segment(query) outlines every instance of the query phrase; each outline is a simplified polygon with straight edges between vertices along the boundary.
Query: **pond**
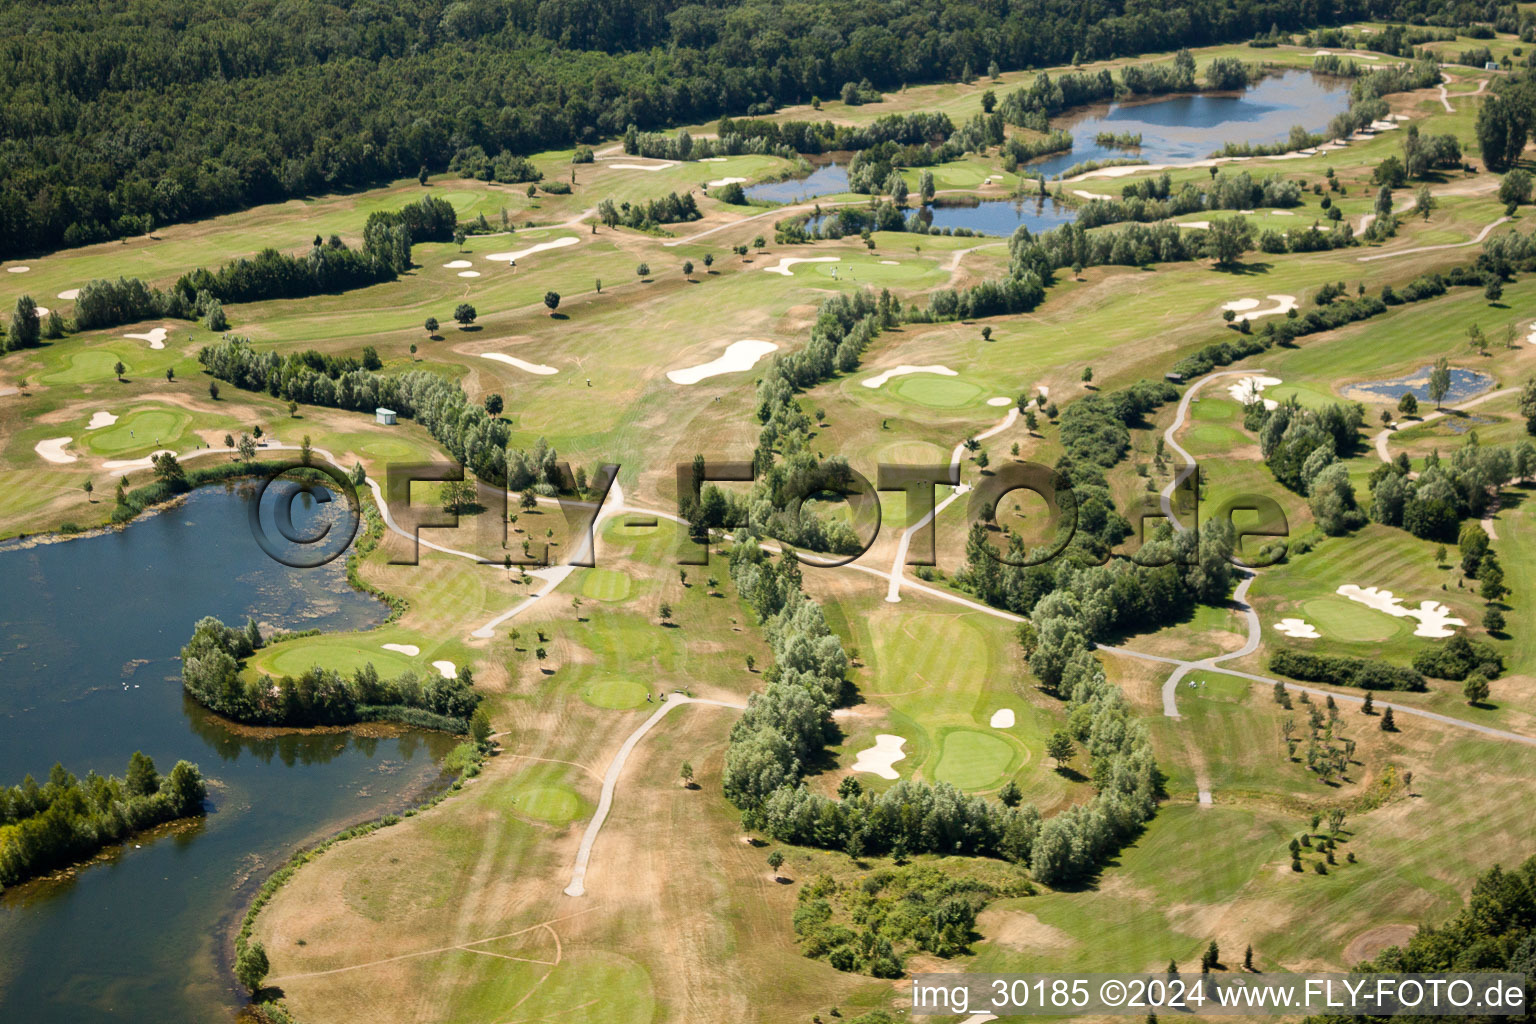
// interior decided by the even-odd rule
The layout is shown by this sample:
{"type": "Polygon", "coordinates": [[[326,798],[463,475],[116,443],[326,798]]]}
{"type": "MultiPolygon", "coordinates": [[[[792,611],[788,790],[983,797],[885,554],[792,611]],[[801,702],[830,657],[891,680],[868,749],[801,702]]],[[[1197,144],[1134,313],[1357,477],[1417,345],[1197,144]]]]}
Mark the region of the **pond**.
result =
{"type": "MultiPolygon", "coordinates": [[[[1345,395],[1352,400],[1395,403],[1406,393],[1412,393],[1422,406],[1427,402],[1431,408],[1434,404],[1429,393],[1429,378],[1432,367],[1427,365],[1411,373],[1395,379],[1354,384],[1345,390],[1345,395]]],[[[1442,404],[1454,405],[1491,389],[1495,383],[1494,378],[1482,372],[1453,366],[1449,369],[1450,379],[1449,390],[1442,400],[1442,404]]]]}
{"type": "MultiPolygon", "coordinates": [[[[42,780],[57,760],[73,773],[123,774],[129,754],[141,749],[165,772],[180,758],[198,763],[210,787],[207,819],[137,838],[68,877],[39,881],[0,892],[0,1020],[45,1024],[97,1020],[231,1021],[240,1000],[221,969],[225,940],[255,887],[295,849],[353,823],[399,808],[440,780],[439,762],[455,742],[448,735],[379,728],[372,737],[349,733],[270,736],[231,728],[183,696],[177,655],[197,618],[211,614],[233,623],[254,615],[263,628],[345,630],[375,625],[388,613],[382,604],[349,588],[341,558],[320,569],[291,569],[268,558],[250,536],[245,488],[205,487],[176,506],[103,536],[0,550],[0,780],[14,785],[28,772],[42,780]]],[[[299,533],[311,533],[301,511],[294,519],[299,533]]]]}
{"type": "MultiPolygon", "coordinates": [[[[939,201],[929,206],[920,207],[908,214],[908,220],[919,219],[927,223],[932,230],[967,229],[978,234],[993,236],[1009,236],[1022,224],[1035,233],[1040,233],[1073,221],[1077,215],[1072,207],[1048,198],[979,200],[965,197],[941,197],[939,201]]],[[[807,228],[814,229],[823,226],[837,217],[834,212],[807,220],[807,228]]]]}
{"type": "MultiPolygon", "coordinates": [[[[1266,144],[1284,141],[1295,124],[1317,133],[1348,106],[1349,80],[1300,71],[1268,76],[1243,92],[1183,95],[1087,106],[1055,119],[1052,126],[1072,131],[1075,145],[1071,152],[1044,157],[1025,165],[1030,173],[1040,172],[1049,178],[1081,162],[1134,158],[1157,164],[1188,162],[1205,158],[1228,142],[1266,144]],[[1142,134],[1142,144],[1137,150],[1100,145],[1094,141],[1099,132],[1142,134]]],[[[810,175],[745,187],[748,198],[787,203],[847,191],[847,169],[833,162],[817,167],[810,175]]]]}

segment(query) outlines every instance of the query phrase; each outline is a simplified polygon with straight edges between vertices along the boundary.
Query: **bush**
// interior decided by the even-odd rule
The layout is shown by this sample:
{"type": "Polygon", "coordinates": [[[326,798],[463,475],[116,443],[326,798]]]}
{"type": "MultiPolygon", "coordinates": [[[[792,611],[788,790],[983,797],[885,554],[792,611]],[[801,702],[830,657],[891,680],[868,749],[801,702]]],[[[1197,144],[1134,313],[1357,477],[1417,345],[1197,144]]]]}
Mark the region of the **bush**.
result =
{"type": "Polygon", "coordinates": [[[1424,675],[1454,681],[1462,681],[1475,671],[1480,671],[1490,679],[1495,678],[1503,671],[1502,657],[1489,644],[1458,635],[1438,644],[1431,645],[1420,651],[1413,660],[1413,668],[1424,675]]]}
{"type": "Polygon", "coordinates": [[[1415,660],[1414,670],[1378,661],[1338,656],[1329,656],[1281,649],[1270,657],[1269,670],[1294,679],[1357,687],[1370,690],[1423,691],[1427,686],[1415,660]]]}

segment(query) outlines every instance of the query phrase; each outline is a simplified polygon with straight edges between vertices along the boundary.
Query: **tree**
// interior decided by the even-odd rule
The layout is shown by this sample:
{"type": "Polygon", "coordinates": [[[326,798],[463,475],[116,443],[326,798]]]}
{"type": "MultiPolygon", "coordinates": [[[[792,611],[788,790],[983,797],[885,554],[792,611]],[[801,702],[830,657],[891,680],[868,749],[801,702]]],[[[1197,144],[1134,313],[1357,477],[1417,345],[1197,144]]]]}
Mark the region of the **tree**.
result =
{"type": "Polygon", "coordinates": [[[749,672],[755,672],[755,656],[749,653],[745,657],[745,661],[746,667],[749,672]]]}
{"type": "Polygon", "coordinates": [[[409,350],[413,363],[415,360],[415,358],[418,351],[418,346],[414,343],[409,346],[409,350]]]}
{"type": "Polygon", "coordinates": [[[492,734],[492,728],[488,714],[483,706],[476,708],[470,719],[470,735],[477,744],[484,746],[489,740],[492,734]]]}
{"type": "Polygon", "coordinates": [[[1385,709],[1380,721],[1380,727],[1381,731],[1392,732],[1396,731],[1393,709],[1390,706],[1385,709]]]}
{"type": "Polygon", "coordinates": [[[428,184],[428,179],[429,175],[427,167],[424,165],[420,167],[418,174],[418,181],[420,185],[425,186],[428,184]]]}
{"type": "Polygon", "coordinates": [[[756,235],[752,243],[752,248],[760,250],[766,247],[766,241],[765,237],[761,235],[756,235]]]}
{"type": "Polygon", "coordinates": [[[557,309],[561,300],[560,293],[550,290],[544,294],[543,301],[552,316],[557,309]]]}
{"type": "Polygon", "coordinates": [[[535,649],[535,658],[541,663],[548,658],[548,652],[544,647],[540,646],[535,649]]]}
{"type": "Polygon", "coordinates": [[[1478,706],[1486,701],[1490,693],[1490,686],[1487,677],[1480,672],[1473,672],[1467,678],[1464,684],[1463,693],[1469,705],[1478,706]]]}
{"type": "Polygon", "coordinates": [[[1219,946],[1213,938],[1210,942],[1202,957],[1202,967],[1206,970],[1211,970],[1220,966],[1219,953],[1219,946]]]}
{"type": "Polygon", "coordinates": [[[1522,168],[1515,167],[1507,172],[1500,183],[1498,195],[1501,202],[1508,206],[1522,205],[1530,202],[1532,194],[1532,176],[1522,168]]]}
{"type": "Polygon", "coordinates": [[[1384,218],[1390,216],[1393,208],[1390,186],[1383,184],[1378,190],[1373,207],[1376,218],[1384,218]]]}
{"type": "Polygon", "coordinates": [[[120,359],[114,363],[113,371],[119,383],[123,381],[123,376],[126,371],[126,366],[120,359]]]}
{"type": "Polygon", "coordinates": [[[440,495],[444,511],[451,513],[459,512],[474,502],[476,495],[474,484],[466,480],[447,481],[442,484],[440,495]]]}
{"type": "Polygon", "coordinates": [[[175,372],[174,367],[170,367],[168,366],[165,371],[165,377],[168,382],[173,382],[175,378],[175,372]]]}
{"type": "Polygon", "coordinates": [[[711,267],[714,261],[713,253],[706,253],[702,259],[703,263],[707,271],[711,267]]]}
{"type": "Polygon", "coordinates": [[[925,169],[919,175],[919,190],[920,200],[923,205],[930,205],[935,195],[935,184],[932,172],[925,169]]]}
{"type": "Polygon", "coordinates": [[[313,452],[310,435],[306,434],[302,437],[300,449],[300,458],[303,465],[308,466],[312,464],[313,452]]]}
{"type": "Polygon", "coordinates": [[[460,303],[456,308],[454,314],[455,320],[461,324],[461,326],[466,327],[473,323],[477,316],[477,312],[474,306],[468,303],[460,303]]]}
{"type": "Polygon", "coordinates": [[[649,276],[650,272],[650,269],[647,263],[642,262],[637,265],[636,270],[637,276],[643,279],[649,276]]]}
{"type": "Polygon", "coordinates": [[[28,295],[22,295],[16,301],[9,328],[5,348],[14,349],[29,347],[35,347],[40,344],[41,337],[40,318],[35,301],[28,295]]]}
{"type": "Polygon", "coordinates": [[[499,393],[491,393],[486,395],[483,401],[484,408],[488,414],[494,417],[499,416],[502,412],[504,408],[504,401],[502,397],[499,393]]]}
{"type": "Polygon", "coordinates": [[[220,389],[217,381],[210,381],[208,387],[209,393],[211,400],[219,401],[220,389]]]}
{"type": "Polygon", "coordinates": [[[462,251],[467,235],[465,231],[461,228],[456,228],[454,232],[453,238],[455,246],[462,251]]]}
{"type": "Polygon", "coordinates": [[[221,332],[228,330],[228,322],[220,301],[216,298],[209,301],[205,312],[204,321],[208,331],[221,332]]]}
{"type": "Polygon", "coordinates": [[[290,418],[296,418],[298,411],[298,404],[296,401],[290,400],[287,406],[290,418]]]}
{"type": "Polygon", "coordinates": [[[694,270],[694,266],[691,260],[685,260],[682,268],[685,278],[690,278],[694,270]]]}
{"type": "Polygon", "coordinates": [[[1093,376],[1093,368],[1090,366],[1085,366],[1081,375],[1081,380],[1085,385],[1092,382],[1093,376]]]}
{"type": "Polygon", "coordinates": [[[1362,705],[1362,713],[1366,715],[1374,715],[1374,704],[1372,692],[1366,691],[1362,705]]]}
{"type": "Polygon", "coordinates": [[[999,801],[1008,807],[1016,807],[1022,802],[1023,794],[1016,782],[1010,779],[999,793],[999,801]]]}
{"type": "Polygon", "coordinates": [[[1047,745],[1047,754],[1056,761],[1058,769],[1064,766],[1074,755],[1075,747],[1071,734],[1062,730],[1058,730],[1051,735],[1047,745]]]}
{"type": "Polygon", "coordinates": [[[1428,390],[1429,396],[1436,404],[1438,410],[1441,406],[1442,399],[1449,393],[1451,378],[1447,359],[1442,356],[1436,360],[1429,377],[1428,390]]]}
{"type": "Polygon", "coordinates": [[[256,445],[253,439],[248,435],[243,433],[238,443],[237,447],[239,455],[242,461],[249,462],[255,459],[256,453],[256,445]]]}
{"type": "Polygon", "coordinates": [[[532,490],[524,490],[520,496],[519,503],[521,508],[526,511],[531,511],[537,507],[537,497],[532,490]]]}
{"type": "Polygon", "coordinates": [[[1397,404],[1397,408],[1400,413],[1406,416],[1413,416],[1417,415],[1418,409],[1418,401],[1415,395],[1410,392],[1405,392],[1399,400],[1397,404]]]}
{"type": "Polygon", "coordinates": [[[694,770],[689,761],[685,760],[682,764],[680,770],[680,776],[686,788],[692,788],[694,779],[694,770]]]}
{"type": "Polygon", "coordinates": [[[1415,208],[1424,221],[1428,220],[1431,212],[1438,205],[1427,184],[1422,186],[1415,192],[1415,208]]]}
{"type": "Polygon", "coordinates": [[[1506,626],[1506,621],[1502,612],[1496,607],[1490,605],[1485,609],[1482,619],[1482,625],[1488,632],[1497,634],[1503,632],[1506,626]]]}
{"type": "Polygon", "coordinates": [[[1243,965],[1244,970],[1251,972],[1254,970],[1253,961],[1253,950],[1250,943],[1245,950],[1243,965]]]}
{"type": "Polygon", "coordinates": [[[1217,266],[1230,266],[1236,263],[1243,254],[1251,250],[1253,243],[1252,230],[1247,220],[1239,215],[1212,221],[1206,240],[1207,254],[1215,259],[1217,266]]]}
{"type": "Polygon", "coordinates": [[[659,608],[659,614],[661,619],[664,624],[669,622],[672,617],[672,609],[669,603],[663,601],[659,608]]]}
{"type": "Polygon", "coordinates": [[[427,317],[424,323],[424,328],[429,336],[434,336],[439,328],[439,321],[434,317],[427,317]]]}
{"type": "Polygon", "coordinates": [[[775,878],[777,878],[779,869],[784,862],[784,856],[781,851],[775,849],[769,853],[766,859],[768,865],[774,873],[775,878]]]}
{"type": "Polygon", "coordinates": [[[89,501],[94,501],[91,497],[94,489],[93,483],[90,479],[86,479],[82,485],[82,489],[87,495],[89,501]]]}
{"type": "Polygon", "coordinates": [[[158,774],[152,759],[140,751],[135,751],[130,758],[125,780],[128,793],[133,796],[151,796],[158,791],[160,783],[158,774]]]}
{"type": "Polygon", "coordinates": [[[1504,583],[1504,573],[1495,555],[1491,551],[1483,558],[1477,577],[1480,585],[1479,594],[1486,601],[1499,601],[1509,592],[1504,583]]]}
{"type": "Polygon", "coordinates": [[[263,945],[258,941],[251,941],[237,954],[235,973],[239,983],[254,995],[260,988],[270,969],[268,958],[263,945]]]}

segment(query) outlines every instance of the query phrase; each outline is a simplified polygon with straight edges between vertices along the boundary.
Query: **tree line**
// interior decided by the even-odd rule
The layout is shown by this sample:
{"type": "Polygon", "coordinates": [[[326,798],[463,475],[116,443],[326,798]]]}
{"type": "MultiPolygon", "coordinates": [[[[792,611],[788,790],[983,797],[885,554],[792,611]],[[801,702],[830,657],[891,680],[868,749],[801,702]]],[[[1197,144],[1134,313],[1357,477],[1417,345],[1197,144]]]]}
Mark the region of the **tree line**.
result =
{"type": "Polygon", "coordinates": [[[179,760],[168,775],[160,776],[152,759],[137,751],[130,758],[124,779],[90,772],[83,781],[56,763],[42,786],[28,774],[19,785],[0,789],[0,888],[13,885],[82,859],[133,834],[174,819],[202,814],[206,788],[197,766],[179,760]]]}
{"type": "Polygon", "coordinates": [[[473,688],[473,672],[466,664],[452,679],[430,676],[425,681],[409,670],[394,679],[382,679],[371,662],[359,668],[348,678],[315,665],[295,678],[287,675],[275,680],[265,674],[242,673],[243,662],[265,643],[253,620],[244,627],[230,627],[211,616],[197,621],[191,638],[181,651],[183,689],[201,704],[226,717],[246,724],[294,726],[342,725],[363,721],[394,721],[419,727],[467,734],[482,697],[473,688]]]}
{"type": "Polygon", "coordinates": [[[632,124],[645,131],[830,96],[863,79],[886,91],[911,82],[960,79],[971,69],[1036,67],[1249,38],[1275,24],[1291,29],[1370,18],[1397,6],[1384,0],[1192,0],[1175,16],[1116,0],[1089,8],[1069,0],[997,6],[918,0],[899,11],[819,0],[793,8],[755,0],[740,0],[719,8],[656,0],[640,2],[412,5],[388,9],[336,7],[250,9],[224,0],[195,0],[190,4],[22,0],[0,11],[0,139],[0,255],[99,241],[261,202],[362,187],[475,161],[474,152],[521,155],[619,136],[632,124]]]}

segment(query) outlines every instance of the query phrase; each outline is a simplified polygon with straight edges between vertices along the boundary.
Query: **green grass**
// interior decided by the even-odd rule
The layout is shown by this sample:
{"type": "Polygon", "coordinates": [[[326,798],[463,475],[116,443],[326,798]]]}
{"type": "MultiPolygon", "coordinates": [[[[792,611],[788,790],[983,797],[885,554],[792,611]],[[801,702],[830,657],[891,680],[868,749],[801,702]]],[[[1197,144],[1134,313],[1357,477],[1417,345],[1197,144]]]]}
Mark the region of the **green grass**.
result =
{"type": "Polygon", "coordinates": [[[645,704],[649,689],[643,684],[632,680],[620,679],[608,679],[596,682],[583,689],[582,698],[594,706],[607,709],[631,709],[645,704]]]}
{"type": "Polygon", "coordinates": [[[939,760],[934,772],[936,778],[965,790],[986,790],[1000,786],[1006,777],[1010,764],[1018,754],[1014,745],[997,735],[969,729],[955,729],[944,733],[939,760]]]}
{"type": "Polygon", "coordinates": [[[624,601],[631,593],[631,581],[629,576],[621,572],[600,568],[592,568],[584,571],[581,592],[586,597],[608,602],[624,601]]]}
{"type": "Polygon", "coordinates": [[[289,641],[259,653],[253,664],[256,669],[273,676],[297,676],[315,665],[350,676],[353,671],[372,663],[382,678],[393,678],[411,669],[420,675],[424,672],[435,672],[427,658],[413,659],[399,653],[383,650],[379,644],[393,641],[383,640],[374,643],[371,634],[367,640],[337,636],[326,636],[289,641]]]}
{"type": "Polygon", "coordinates": [[[965,380],[922,374],[915,374],[898,378],[887,385],[893,393],[907,400],[926,407],[942,409],[956,409],[970,404],[983,396],[983,390],[980,386],[965,380]]]}
{"type": "Polygon", "coordinates": [[[1405,620],[1394,617],[1343,597],[1326,596],[1310,599],[1302,603],[1301,608],[1308,621],[1317,627],[1319,631],[1344,641],[1380,641],[1395,637],[1406,630],[1405,620]]]}
{"type": "Polygon", "coordinates": [[[116,424],[96,430],[88,430],[83,435],[85,442],[92,451],[105,456],[114,456],[130,451],[151,449],[159,445],[167,446],[178,439],[193,419],[191,414],[181,410],[153,408],[135,410],[120,417],[116,424]]]}

